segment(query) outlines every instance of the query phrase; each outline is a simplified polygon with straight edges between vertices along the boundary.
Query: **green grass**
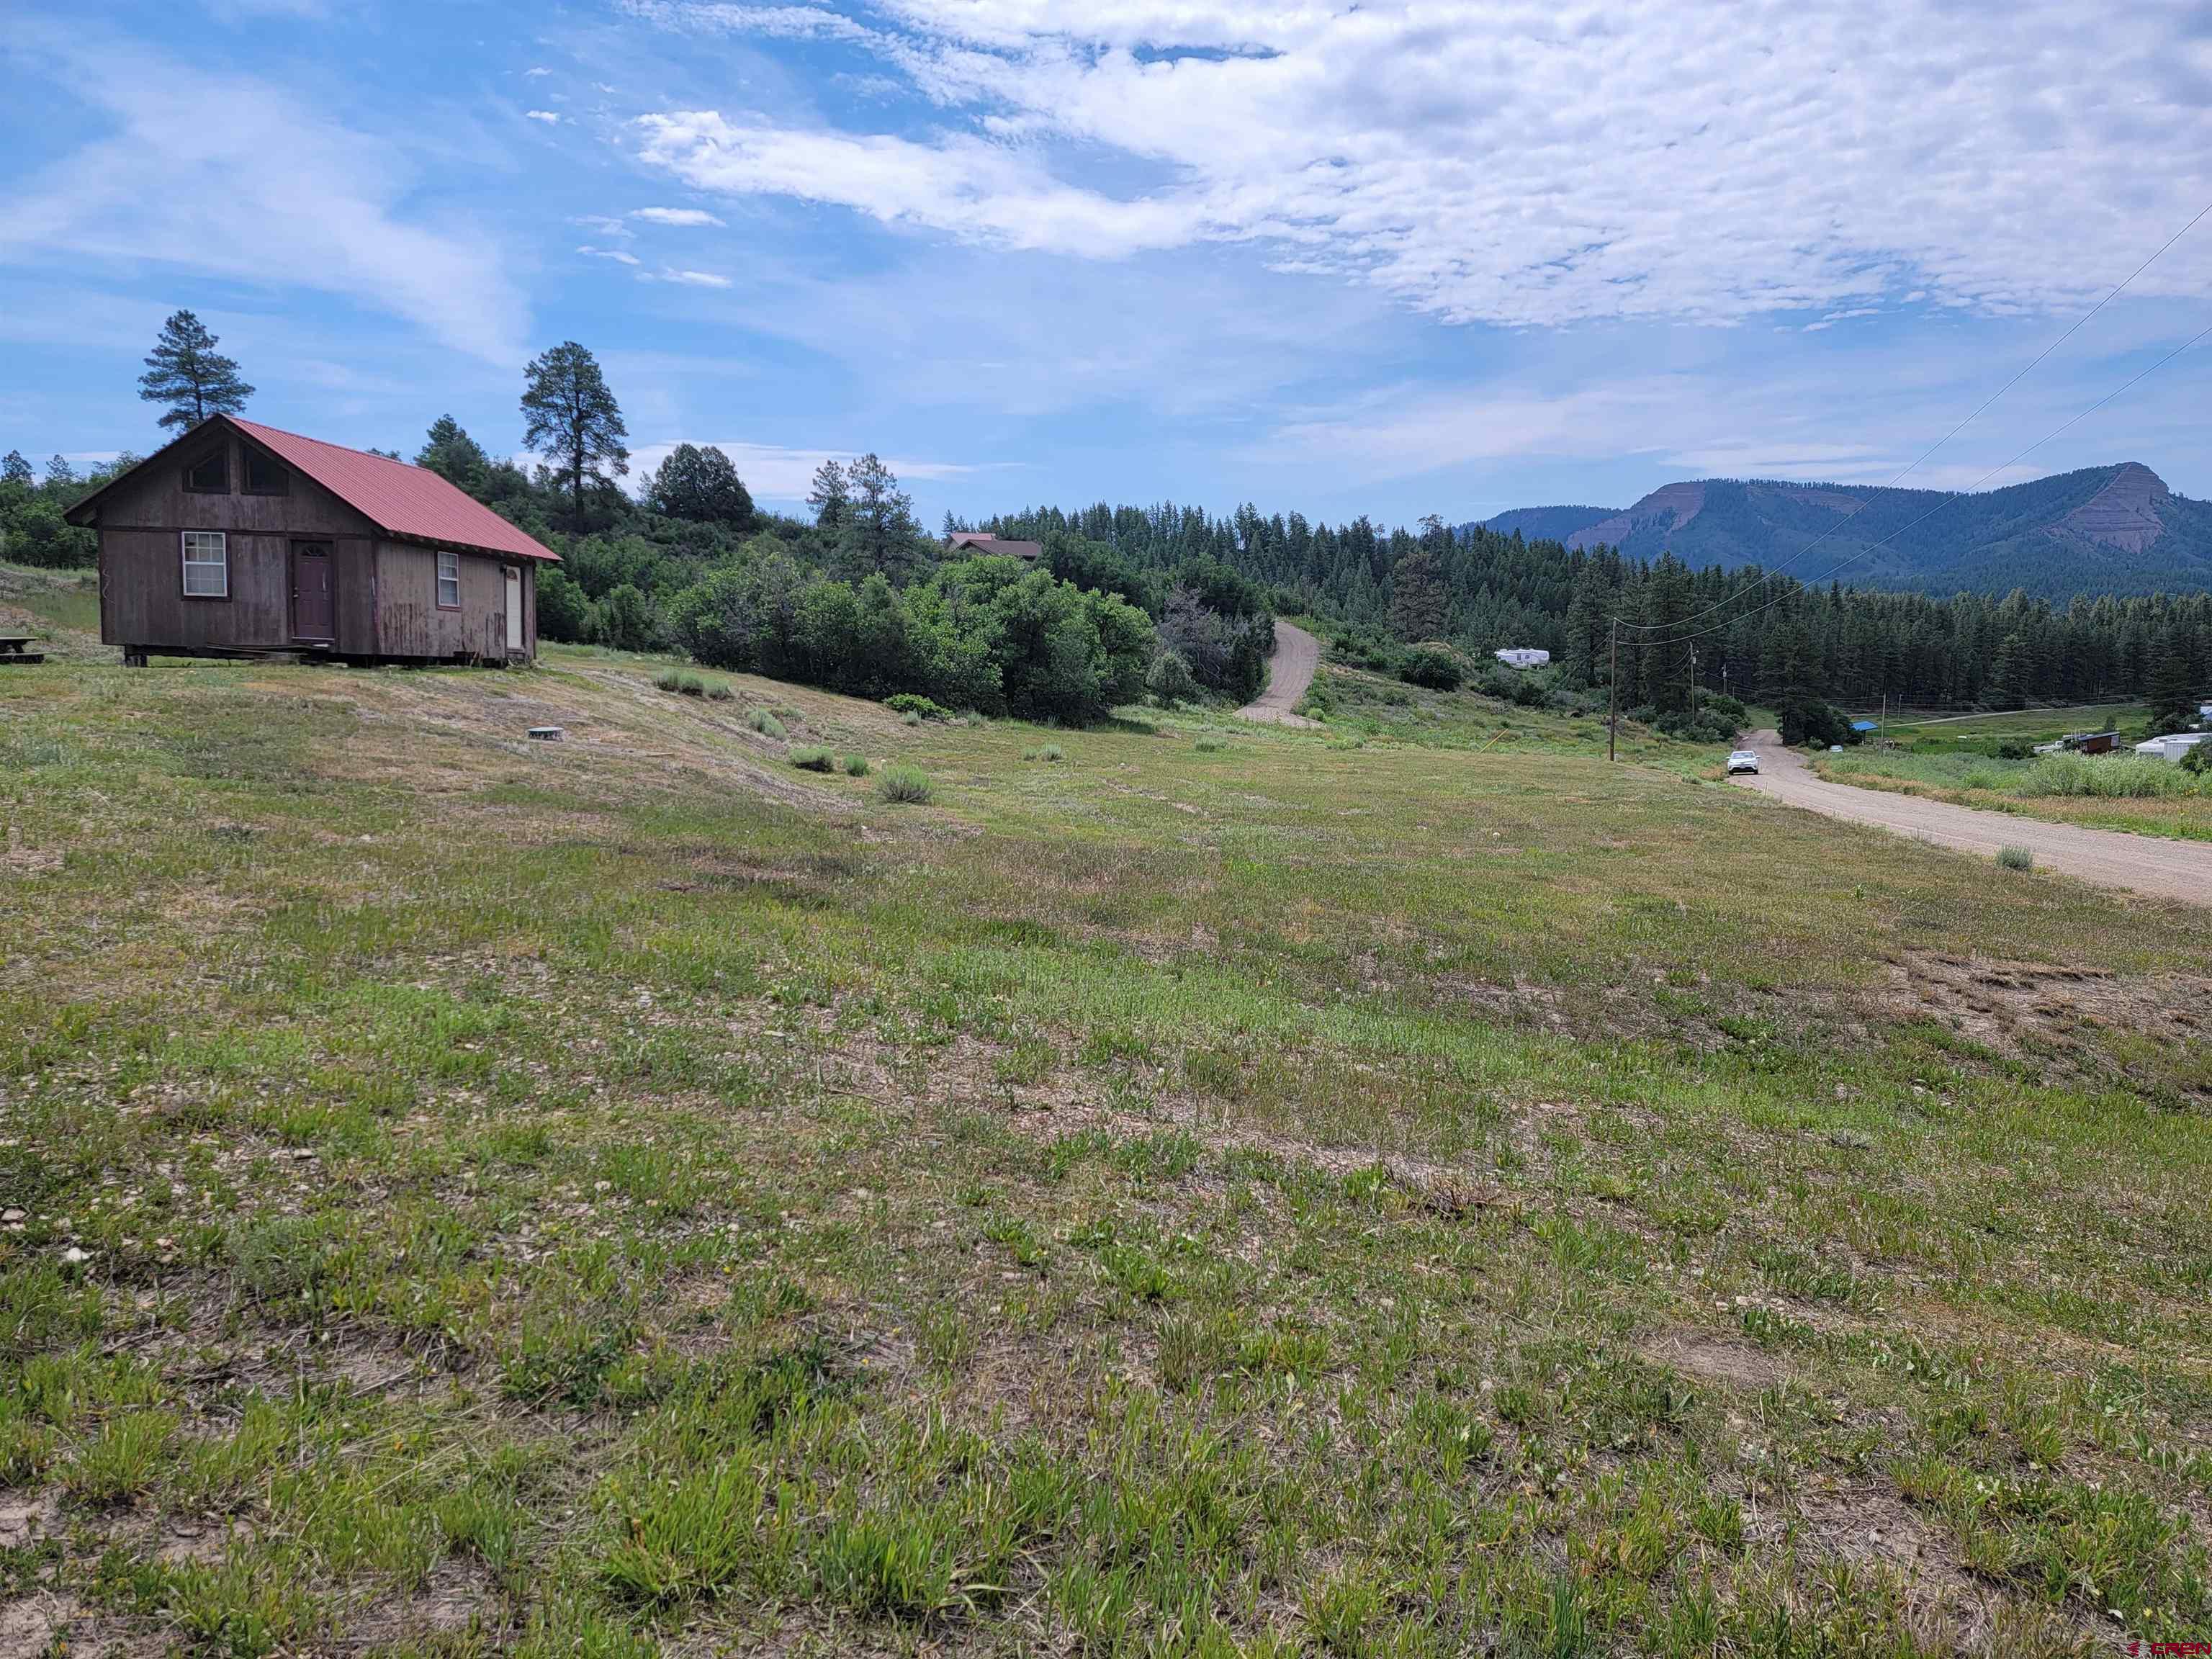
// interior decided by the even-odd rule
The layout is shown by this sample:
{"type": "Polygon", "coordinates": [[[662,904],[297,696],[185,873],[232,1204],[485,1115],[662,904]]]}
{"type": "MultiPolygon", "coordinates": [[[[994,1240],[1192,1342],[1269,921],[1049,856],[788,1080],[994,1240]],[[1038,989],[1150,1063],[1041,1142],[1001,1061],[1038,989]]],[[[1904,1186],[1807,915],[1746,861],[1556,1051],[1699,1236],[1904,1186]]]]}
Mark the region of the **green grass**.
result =
{"type": "Polygon", "coordinates": [[[2212,914],[1990,873],[1988,865],[1702,786],[1703,751],[1633,732],[1616,768],[1577,717],[1343,678],[1327,731],[1239,730],[1228,766],[1181,714],[1083,733],[1080,766],[1024,767],[1054,735],[1012,722],[961,726],[736,676],[746,708],[787,709],[811,741],[933,780],[937,810],[916,814],[791,773],[705,702],[638,696],[658,665],[556,649],[537,672],[356,673],[262,665],[49,665],[0,679],[0,795],[19,836],[0,872],[0,1202],[25,1212],[0,1238],[0,1484],[35,1507],[34,1538],[0,1554],[7,1597],[59,1597],[72,1644],[205,1651],[1381,1654],[2072,1652],[2091,1634],[2183,1640],[2212,1627],[2201,1504],[2212,1469],[2212,1256],[2202,1240],[2212,1063],[2185,1024],[2212,952],[2212,914]],[[514,697],[558,702],[591,744],[513,742],[514,697]]]}
{"type": "Polygon", "coordinates": [[[1992,756],[1974,750],[1933,753],[1865,748],[1814,757],[1820,774],[1835,781],[1913,793],[2033,817],[2190,839],[2212,839],[2212,782],[2172,763],[2133,755],[2085,756],[2072,752],[2019,759],[1992,756]]]}

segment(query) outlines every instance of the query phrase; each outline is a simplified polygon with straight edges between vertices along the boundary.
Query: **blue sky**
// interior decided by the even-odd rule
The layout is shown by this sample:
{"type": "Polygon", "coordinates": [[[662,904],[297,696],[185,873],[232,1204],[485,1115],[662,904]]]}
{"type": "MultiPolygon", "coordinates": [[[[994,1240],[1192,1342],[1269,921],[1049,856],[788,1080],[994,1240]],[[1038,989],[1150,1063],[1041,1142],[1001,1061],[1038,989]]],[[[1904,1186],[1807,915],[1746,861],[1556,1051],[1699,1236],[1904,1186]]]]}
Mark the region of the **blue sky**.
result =
{"type": "MultiPolygon", "coordinates": [[[[873,6],[617,0],[539,7],[344,0],[186,0],[69,9],[17,4],[0,46],[0,448],[93,458],[158,439],[134,377],[163,315],[196,309],[258,387],[252,416],[337,441],[412,450],[442,411],[499,451],[519,446],[520,368],[532,351],[573,337],[599,354],[645,464],[678,440],[726,444],[759,495],[787,506],[821,455],[875,448],[898,467],[928,521],[1043,502],[1182,501],[1399,521],[1568,501],[1618,506],[1674,477],[1755,475],[1887,483],[2212,201],[2212,9],[2203,4],[1364,4],[1299,0],[887,0],[873,6]]],[[[2212,321],[2210,217],[1905,483],[1972,484],[2212,321]]],[[[2138,459],[2188,494],[2212,496],[2212,339],[1990,481],[2138,459]]]]}

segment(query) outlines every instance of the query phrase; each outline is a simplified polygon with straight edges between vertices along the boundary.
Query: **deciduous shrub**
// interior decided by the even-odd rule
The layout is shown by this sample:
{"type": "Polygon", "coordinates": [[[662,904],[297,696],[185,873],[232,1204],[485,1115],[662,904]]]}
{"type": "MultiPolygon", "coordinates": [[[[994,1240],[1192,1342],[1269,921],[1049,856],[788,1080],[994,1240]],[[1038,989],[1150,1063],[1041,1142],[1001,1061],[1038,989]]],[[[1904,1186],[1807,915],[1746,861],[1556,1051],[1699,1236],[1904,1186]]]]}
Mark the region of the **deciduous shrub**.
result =
{"type": "Polygon", "coordinates": [[[1465,672],[1458,659],[1446,652],[1426,647],[1407,652],[1397,667],[1398,677],[1407,683],[1432,690],[1448,691],[1457,690],[1465,681],[1465,672]]]}

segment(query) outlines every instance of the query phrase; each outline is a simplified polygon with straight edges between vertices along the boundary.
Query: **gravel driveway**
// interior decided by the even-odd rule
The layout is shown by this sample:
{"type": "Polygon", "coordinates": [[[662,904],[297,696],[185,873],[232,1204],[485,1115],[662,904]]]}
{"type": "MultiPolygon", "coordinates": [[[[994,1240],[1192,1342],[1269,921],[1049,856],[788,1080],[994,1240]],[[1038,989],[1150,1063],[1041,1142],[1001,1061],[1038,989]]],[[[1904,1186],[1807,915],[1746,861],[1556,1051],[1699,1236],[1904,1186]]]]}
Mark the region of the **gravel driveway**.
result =
{"type": "Polygon", "coordinates": [[[2002,847],[2020,847],[2033,852],[2037,866],[2097,884],[2203,905],[2212,905],[2212,843],[2179,841],[2054,823],[1820,780],[1800,755],[1783,746],[1776,732],[1753,732],[1748,744],[1760,756],[1761,773],[1735,781],[1783,802],[1838,818],[1875,826],[1975,855],[1993,858],[2002,847]]]}
{"type": "Polygon", "coordinates": [[[1268,684],[1258,698],[1238,711],[1240,717],[1255,721],[1309,727],[1316,724],[1293,713],[1308,690],[1319,666],[1319,641],[1309,633],[1279,618],[1275,622],[1275,643],[1268,684]]]}

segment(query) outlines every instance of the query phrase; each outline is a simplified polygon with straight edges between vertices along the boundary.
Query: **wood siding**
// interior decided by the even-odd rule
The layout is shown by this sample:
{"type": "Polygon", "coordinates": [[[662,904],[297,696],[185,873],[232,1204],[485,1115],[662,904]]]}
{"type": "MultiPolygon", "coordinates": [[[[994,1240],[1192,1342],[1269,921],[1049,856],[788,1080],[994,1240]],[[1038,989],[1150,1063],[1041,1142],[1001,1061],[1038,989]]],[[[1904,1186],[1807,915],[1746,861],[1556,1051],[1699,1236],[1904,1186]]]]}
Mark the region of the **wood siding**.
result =
{"type": "Polygon", "coordinates": [[[118,487],[100,503],[99,514],[101,630],[104,641],[130,648],[190,651],[287,650],[294,646],[289,547],[295,539],[324,540],[331,544],[336,654],[366,656],[377,653],[372,589],[375,526],[319,486],[293,473],[287,495],[243,494],[241,441],[224,433],[209,447],[225,447],[229,491],[220,495],[185,489],[184,471],[208,452],[196,448],[118,487]],[[220,530],[227,534],[229,598],[186,598],[183,592],[181,534],[185,530],[220,530]]]}
{"type": "Polygon", "coordinates": [[[436,607],[434,550],[383,537],[365,517],[295,471],[283,496],[243,493],[243,438],[225,433],[210,445],[225,447],[229,491],[219,495],[185,489],[185,470],[209,453],[197,447],[118,485],[98,507],[102,641],[130,649],[187,653],[295,649],[291,585],[291,543],[299,539],[331,544],[335,636],[325,648],[337,657],[408,659],[505,659],[505,565],[523,570],[524,656],[534,657],[536,641],[535,562],[462,552],[460,610],[436,607]],[[228,541],[229,594],[226,599],[184,596],[181,535],[186,530],[222,530],[228,541]]]}
{"type": "Polygon", "coordinates": [[[384,541],[377,548],[376,628],[384,656],[439,659],[475,656],[497,661],[505,659],[506,612],[505,567],[514,563],[524,570],[524,655],[535,655],[535,575],[528,562],[470,553],[459,554],[460,605],[458,610],[440,609],[436,598],[437,551],[416,544],[384,541]]]}

